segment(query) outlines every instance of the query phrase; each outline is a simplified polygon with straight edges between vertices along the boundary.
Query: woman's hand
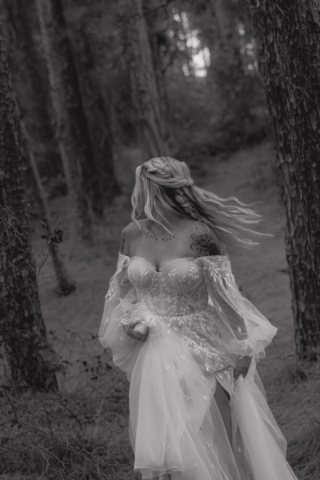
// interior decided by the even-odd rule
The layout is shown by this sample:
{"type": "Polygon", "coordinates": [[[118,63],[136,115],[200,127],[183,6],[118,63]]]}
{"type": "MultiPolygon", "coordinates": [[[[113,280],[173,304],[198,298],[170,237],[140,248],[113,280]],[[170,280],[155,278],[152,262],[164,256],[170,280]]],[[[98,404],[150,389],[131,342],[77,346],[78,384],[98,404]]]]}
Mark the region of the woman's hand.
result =
{"type": "Polygon", "coordinates": [[[135,339],[140,341],[145,342],[148,336],[149,332],[149,328],[147,327],[146,326],[147,330],[145,333],[141,333],[137,331],[135,331],[135,327],[139,322],[132,322],[126,325],[123,325],[123,329],[127,335],[135,339]]]}
{"type": "Polygon", "coordinates": [[[237,366],[234,371],[234,378],[236,379],[241,375],[245,378],[248,372],[251,362],[251,357],[245,356],[238,361],[237,366]]]}

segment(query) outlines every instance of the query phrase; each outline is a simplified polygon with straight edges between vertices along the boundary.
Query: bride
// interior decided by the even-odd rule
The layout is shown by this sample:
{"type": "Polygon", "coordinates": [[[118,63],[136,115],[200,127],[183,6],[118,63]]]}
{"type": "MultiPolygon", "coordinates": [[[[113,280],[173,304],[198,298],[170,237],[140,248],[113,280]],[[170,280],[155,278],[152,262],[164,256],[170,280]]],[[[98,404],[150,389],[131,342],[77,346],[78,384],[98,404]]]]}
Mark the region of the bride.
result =
{"type": "Polygon", "coordinates": [[[273,339],[277,329],[238,291],[231,269],[230,261],[225,251],[225,244],[247,247],[256,244],[250,237],[262,235],[248,227],[259,222],[260,216],[234,198],[222,199],[211,193],[195,186],[185,163],[169,157],[156,157],[137,167],[135,186],[132,197],[132,221],[122,232],[121,245],[116,273],[110,281],[99,336],[102,346],[111,349],[114,363],[125,372],[130,383],[130,413],[129,434],[135,457],[134,469],[140,472],[143,479],[176,480],[291,480],[296,478],[285,458],[286,442],[267,404],[263,388],[256,369],[256,362],[265,355],[265,348],[273,339]]]}

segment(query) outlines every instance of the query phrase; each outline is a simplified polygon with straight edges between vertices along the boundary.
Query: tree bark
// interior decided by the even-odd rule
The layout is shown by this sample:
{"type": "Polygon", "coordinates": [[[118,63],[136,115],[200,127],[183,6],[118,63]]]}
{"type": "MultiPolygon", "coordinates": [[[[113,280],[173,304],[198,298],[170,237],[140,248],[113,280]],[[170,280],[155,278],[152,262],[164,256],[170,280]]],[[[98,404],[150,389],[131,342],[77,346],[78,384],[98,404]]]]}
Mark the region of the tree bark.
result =
{"type": "Polygon", "coordinates": [[[27,387],[38,390],[56,389],[57,385],[53,365],[53,352],[46,339],[46,331],[40,307],[35,267],[29,236],[29,227],[25,208],[24,187],[22,175],[22,165],[18,137],[18,128],[14,103],[10,85],[6,50],[3,39],[2,28],[0,23],[0,247],[0,296],[1,300],[0,313],[0,337],[10,369],[10,380],[11,385],[18,388],[27,387]]]}
{"type": "MultiPolygon", "coordinates": [[[[168,27],[168,13],[163,5],[162,0],[143,0],[143,12],[145,17],[151,53],[152,62],[155,76],[159,99],[162,118],[164,123],[168,106],[167,103],[168,102],[163,71],[164,67],[161,54],[161,47],[167,45],[166,36],[166,31],[168,27]]],[[[165,129],[165,123],[162,128],[165,129]]]]}
{"type": "Polygon", "coordinates": [[[122,6],[125,12],[124,16],[126,21],[126,45],[125,52],[127,60],[130,79],[133,103],[137,113],[139,137],[149,157],[164,155],[168,154],[166,144],[158,90],[152,60],[151,52],[145,19],[143,15],[142,4],[142,0],[124,0],[122,6]]]}
{"type": "Polygon", "coordinates": [[[105,205],[110,205],[116,196],[120,191],[115,175],[114,162],[114,138],[112,110],[107,92],[102,91],[106,89],[105,85],[101,85],[97,78],[95,70],[95,59],[90,47],[90,40],[88,37],[87,25],[84,21],[78,28],[73,30],[73,35],[75,39],[77,55],[77,66],[80,88],[89,128],[93,155],[96,167],[97,174],[101,192],[101,211],[105,205]]]}
{"type": "Polygon", "coordinates": [[[62,240],[63,231],[56,229],[52,231],[51,224],[51,219],[50,210],[47,203],[46,194],[44,190],[39,172],[37,162],[32,147],[32,143],[29,139],[23,120],[20,120],[22,131],[24,134],[26,145],[26,154],[28,158],[33,177],[33,193],[36,199],[39,212],[39,218],[45,233],[42,237],[46,237],[46,242],[55,275],[55,279],[57,284],[57,293],[60,295],[68,295],[76,290],[75,281],[70,276],[66,268],[58,246],[58,245],[62,240]]]}
{"type": "Polygon", "coordinates": [[[239,112],[234,111],[241,99],[241,93],[244,82],[244,73],[237,30],[237,17],[236,6],[232,0],[211,0],[210,6],[214,25],[212,33],[213,37],[209,45],[211,59],[209,73],[213,87],[216,89],[217,103],[220,107],[218,123],[222,120],[225,123],[225,117],[232,115],[236,116],[239,112]]]}
{"type": "Polygon", "coordinates": [[[319,157],[320,147],[319,129],[320,125],[320,31],[319,0],[301,2],[297,0],[272,2],[268,0],[246,0],[251,9],[256,35],[259,41],[259,68],[264,81],[276,142],[277,162],[283,189],[283,195],[287,217],[286,251],[293,297],[296,348],[298,357],[316,359],[320,354],[320,169],[319,157]]]}
{"type": "Polygon", "coordinates": [[[237,15],[235,2],[232,0],[213,0],[213,8],[216,15],[219,29],[220,49],[222,52],[224,58],[227,62],[227,66],[229,71],[229,75],[233,76],[237,79],[241,79],[244,73],[240,51],[240,46],[237,29],[237,15]]]}
{"type": "Polygon", "coordinates": [[[9,66],[13,88],[19,105],[20,113],[25,120],[25,125],[30,139],[33,145],[33,150],[38,164],[50,172],[61,173],[62,167],[57,143],[54,137],[54,130],[51,120],[52,111],[46,65],[35,38],[39,28],[37,21],[35,3],[27,0],[2,0],[4,19],[4,27],[7,41],[9,66]]]}
{"type": "Polygon", "coordinates": [[[51,127],[50,114],[48,106],[49,86],[46,78],[39,74],[44,69],[37,50],[33,34],[36,9],[25,0],[9,0],[5,0],[7,31],[7,38],[11,40],[11,63],[14,67],[13,82],[19,105],[20,115],[20,123],[27,146],[26,150],[34,180],[34,191],[37,201],[40,217],[43,223],[47,225],[46,229],[48,238],[47,245],[56,277],[58,293],[66,295],[75,290],[75,282],[69,277],[57,245],[49,239],[55,238],[50,227],[50,211],[46,199],[46,194],[43,188],[38,166],[42,162],[48,165],[53,161],[61,164],[60,159],[56,160],[55,143],[54,134],[51,127]],[[23,86],[21,81],[23,77],[23,86]]]}
{"type": "Polygon", "coordinates": [[[95,188],[97,183],[88,128],[82,105],[77,77],[64,18],[61,0],[36,0],[48,70],[52,101],[55,113],[56,127],[56,137],[58,142],[69,191],[71,213],[74,220],[77,233],[84,240],[91,240],[91,220],[89,215],[87,198],[90,197],[94,208],[96,192],[98,195],[97,204],[99,200],[99,188],[95,188]]]}

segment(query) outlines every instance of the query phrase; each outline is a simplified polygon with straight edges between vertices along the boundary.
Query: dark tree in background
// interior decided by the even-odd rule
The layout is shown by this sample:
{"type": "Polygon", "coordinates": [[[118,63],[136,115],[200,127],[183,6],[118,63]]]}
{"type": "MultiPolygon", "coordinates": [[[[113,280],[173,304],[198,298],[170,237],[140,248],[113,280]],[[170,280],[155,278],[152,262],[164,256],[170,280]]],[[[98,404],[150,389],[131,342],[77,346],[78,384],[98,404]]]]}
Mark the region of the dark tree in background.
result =
{"type": "MultiPolygon", "coordinates": [[[[207,75],[203,80],[203,92],[207,92],[203,116],[208,108],[208,117],[202,128],[204,132],[210,130],[211,134],[208,147],[211,154],[231,150],[265,137],[269,130],[269,126],[265,95],[262,84],[254,64],[254,43],[250,18],[241,0],[199,0],[195,2],[188,0],[188,17],[191,27],[197,30],[200,41],[200,49],[206,47],[210,56],[210,60],[207,66],[207,75]]],[[[205,135],[202,141],[202,146],[206,141],[205,135]]],[[[200,84],[198,78],[196,84],[200,84]]]]}
{"type": "Polygon", "coordinates": [[[45,327],[41,313],[34,260],[32,255],[29,237],[29,227],[26,213],[23,178],[23,169],[18,138],[18,127],[16,118],[15,107],[10,85],[6,50],[4,43],[1,23],[0,26],[0,248],[0,270],[1,274],[0,293],[1,300],[0,315],[0,332],[5,358],[1,359],[2,364],[7,361],[9,369],[7,380],[15,387],[30,387],[37,390],[56,389],[55,371],[52,369],[53,353],[47,342],[45,327]]]}
{"type": "Polygon", "coordinates": [[[165,65],[163,60],[164,52],[169,48],[166,31],[168,27],[168,18],[169,14],[162,0],[143,0],[143,12],[146,22],[153,66],[157,87],[160,104],[161,113],[164,121],[165,120],[168,107],[168,102],[165,81],[165,65]]]}
{"type": "Polygon", "coordinates": [[[51,96],[55,114],[56,130],[56,135],[64,168],[69,194],[70,209],[78,236],[85,240],[91,239],[89,204],[88,199],[92,201],[94,208],[100,205],[101,194],[97,180],[88,127],[83,108],[78,81],[63,13],[61,0],[37,0],[37,5],[42,35],[43,44],[47,60],[51,96]]]}
{"type": "Polygon", "coordinates": [[[237,29],[238,25],[237,7],[237,3],[232,0],[211,0],[210,5],[210,9],[212,17],[212,22],[214,26],[215,36],[211,45],[211,63],[209,73],[211,80],[217,91],[217,98],[220,111],[217,123],[222,122],[226,124],[226,117],[235,114],[234,109],[238,102],[241,95],[241,89],[243,82],[244,72],[240,48],[239,34],[237,29]]]}
{"type": "Polygon", "coordinates": [[[142,0],[122,0],[121,5],[122,20],[125,25],[125,53],[127,61],[127,66],[130,78],[132,101],[136,111],[138,123],[138,132],[141,144],[144,148],[148,157],[152,157],[167,154],[167,148],[165,139],[164,126],[157,83],[153,65],[151,52],[146,23],[143,13],[142,4],[142,0]]]}
{"type": "Polygon", "coordinates": [[[286,248],[293,299],[296,344],[298,355],[302,358],[317,358],[320,354],[320,171],[320,149],[320,2],[308,0],[302,2],[298,0],[273,2],[269,0],[247,0],[252,12],[253,22],[259,43],[259,64],[264,83],[276,141],[277,161],[280,175],[287,218],[286,248]]]}
{"type": "Polygon", "coordinates": [[[12,81],[13,90],[19,105],[20,113],[24,119],[30,141],[39,165],[45,165],[48,173],[61,171],[61,161],[54,135],[54,129],[52,123],[52,111],[46,65],[40,52],[41,48],[34,38],[38,34],[39,28],[35,3],[27,0],[1,0],[1,8],[3,15],[4,32],[7,38],[8,58],[12,81]]]}
{"type": "Polygon", "coordinates": [[[51,113],[48,106],[49,100],[49,91],[47,79],[42,74],[43,66],[34,37],[36,14],[35,6],[24,0],[3,0],[6,11],[6,26],[8,42],[10,49],[12,70],[14,68],[13,86],[16,93],[20,111],[20,123],[26,146],[26,152],[33,178],[33,195],[36,199],[39,218],[42,222],[47,236],[47,245],[55,274],[58,293],[67,294],[75,289],[75,283],[71,279],[65,268],[63,259],[59,250],[52,227],[52,222],[46,194],[39,170],[39,164],[50,166],[50,162],[56,162],[60,164],[60,159],[55,151],[55,143],[51,122],[51,113]]]}
{"type": "Polygon", "coordinates": [[[95,169],[98,180],[101,193],[101,197],[100,202],[105,205],[110,205],[115,197],[119,192],[119,187],[115,176],[114,161],[114,146],[116,142],[116,128],[110,92],[108,90],[108,85],[104,85],[105,77],[104,72],[97,72],[96,67],[96,55],[94,50],[95,44],[92,38],[93,36],[90,30],[94,28],[90,23],[90,19],[86,16],[79,18],[77,25],[72,25],[73,36],[77,54],[75,58],[81,95],[90,133],[92,152],[95,164],[95,169]]]}
{"type": "Polygon", "coordinates": [[[28,158],[33,174],[33,194],[37,201],[40,223],[42,224],[44,233],[42,236],[46,241],[47,248],[51,259],[52,265],[55,275],[55,279],[57,286],[56,290],[59,295],[68,295],[76,290],[76,283],[71,277],[66,267],[62,256],[59,250],[58,244],[62,241],[63,231],[59,229],[58,225],[56,229],[52,229],[49,208],[45,199],[45,194],[37,166],[35,157],[29,146],[27,154],[28,158]]]}

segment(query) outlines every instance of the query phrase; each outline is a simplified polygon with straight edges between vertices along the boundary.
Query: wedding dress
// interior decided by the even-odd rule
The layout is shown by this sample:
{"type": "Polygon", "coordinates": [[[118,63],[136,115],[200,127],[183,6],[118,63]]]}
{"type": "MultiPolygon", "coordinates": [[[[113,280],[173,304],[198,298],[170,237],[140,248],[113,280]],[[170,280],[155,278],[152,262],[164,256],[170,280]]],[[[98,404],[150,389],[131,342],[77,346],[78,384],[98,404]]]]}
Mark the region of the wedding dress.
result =
{"type": "Polygon", "coordinates": [[[189,257],[169,261],[158,271],[145,259],[137,256],[132,258],[120,253],[116,272],[110,281],[99,336],[102,346],[111,349],[114,364],[126,372],[130,385],[129,401],[130,405],[129,434],[135,457],[134,469],[140,471],[143,479],[166,478],[169,473],[172,480],[291,480],[296,478],[285,458],[286,442],[266,402],[263,388],[256,371],[256,360],[264,356],[264,349],[271,341],[277,330],[249,301],[241,296],[232,273],[228,256],[224,255],[197,258],[189,257]],[[229,393],[232,421],[232,448],[229,441],[214,395],[217,382],[229,393]],[[122,327],[133,320],[141,321],[149,327],[149,334],[145,343],[126,335],[122,327]],[[252,360],[247,376],[233,380],[233,369],[239,356],[250,355],[252,360]]]}

